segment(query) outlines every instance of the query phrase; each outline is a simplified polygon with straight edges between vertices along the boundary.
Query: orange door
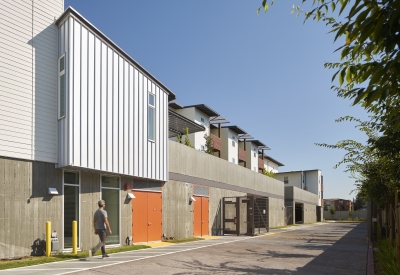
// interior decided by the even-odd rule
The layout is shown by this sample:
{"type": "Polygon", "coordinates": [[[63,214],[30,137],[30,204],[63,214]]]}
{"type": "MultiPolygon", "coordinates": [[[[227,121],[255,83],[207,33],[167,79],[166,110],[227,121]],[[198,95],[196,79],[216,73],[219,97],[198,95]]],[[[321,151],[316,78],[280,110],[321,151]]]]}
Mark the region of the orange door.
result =
{"type": "Polygon", "coordinates": [[[202,218],[201,211],[202,213],[202,206],[201,208],[202,202],[202,197],[196,196],[194,196],[194,197],[196,201],[192,202],[194,205],[194,214],[193,231],[193,235],[196,236],[202,236],[202,226],[201,222],[202,218]]]}
{"type": "Polygon", "coordinates": [[[161,240],[162,230],[162,194],[160,193],[152,192],[148,192],[148,207],[147,211],[148,215],[148,227],[147,225],[148,242],[151,241],[161,240]]]}
{"type": "Polygon", "coordinates": [[[132,234],[133,242],[147,242],[147,231],[148,223],[147,225],[148,219],[148,213],[147,209],[148,201],[147,203],[148,197],[147,192],[133,191],[135,197],[132,201],[132,234]]]}
{"type": "Polygon", "coordinates": [[[201,236],[205,236],[209,235],[209,198],[207,197],[202,197],[201,200],[201,236]]]}

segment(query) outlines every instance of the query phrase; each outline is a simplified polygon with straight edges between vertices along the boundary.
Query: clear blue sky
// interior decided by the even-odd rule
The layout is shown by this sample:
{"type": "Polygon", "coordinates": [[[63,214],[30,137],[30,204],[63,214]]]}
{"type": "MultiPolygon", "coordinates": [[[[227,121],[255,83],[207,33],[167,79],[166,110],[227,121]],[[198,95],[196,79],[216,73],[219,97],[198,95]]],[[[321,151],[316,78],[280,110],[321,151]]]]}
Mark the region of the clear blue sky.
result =
{"type": "Polygon", "coordinates": [[[335,71],[324,69],[324,63],[338,60],[339,53],[333,53],[340,43],[333,44],[333,36],[323,22],[309,21],[303,25],[303,18],[290,14],[292,4],[300,4],[299,0],[277,0],[267,13],[255,14],[262,0],[196,1],[133,1],[65,0],[65,8],[71,6],[81,14],[176,94],[178,104],[189,105],[205,103],[231,122],[266,144],[272,149],[266,153],[286,165],[280,171],[320,169],[324,177],[324,198],[338,197],[348,199],[355,197],[349,194],[354,188],[354,181],[340,168],[334,171],[333,167],[343,156],[345,152],[317,147],[314,143],[333,143],[345,139],[365,140],[365,136],[350,123],[334,123],[339,116],[352,115],[362,119],[368,118],[366,112],[358,106],[351,108],[351,102],[337,97],[331,86],[331,78],[335,71]]]}

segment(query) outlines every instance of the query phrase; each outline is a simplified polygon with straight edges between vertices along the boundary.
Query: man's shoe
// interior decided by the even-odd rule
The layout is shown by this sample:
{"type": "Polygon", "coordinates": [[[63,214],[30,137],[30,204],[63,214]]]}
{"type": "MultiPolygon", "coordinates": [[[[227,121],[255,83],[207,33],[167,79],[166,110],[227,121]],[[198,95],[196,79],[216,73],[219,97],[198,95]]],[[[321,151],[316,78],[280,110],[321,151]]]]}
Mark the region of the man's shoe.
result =
{"type": "Polygon", "coordinates": [[[103,253],[102,258],[108,258],[111,257],[107,254],[104,254],[103,253]]]}

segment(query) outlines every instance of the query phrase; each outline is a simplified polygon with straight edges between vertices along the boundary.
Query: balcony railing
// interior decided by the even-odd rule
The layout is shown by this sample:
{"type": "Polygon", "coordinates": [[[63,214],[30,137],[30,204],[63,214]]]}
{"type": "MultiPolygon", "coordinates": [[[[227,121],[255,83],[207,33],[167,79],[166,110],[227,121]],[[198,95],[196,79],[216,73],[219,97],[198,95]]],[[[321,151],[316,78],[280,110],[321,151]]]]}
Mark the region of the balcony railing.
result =
{"type": "Polygon", "coordinates": [[[247,162],[246,161],[246,151],[240,148],[238,148],[238,157],[239,161],[247,162]]]}
{"type": "Polygon", "coordinates": [[[211,144],[215,151],[216,150],[221,151],[222,146],[221,145],[221,138],[218,137],[212,134],[210,134],[211,138],[211,144]]]}

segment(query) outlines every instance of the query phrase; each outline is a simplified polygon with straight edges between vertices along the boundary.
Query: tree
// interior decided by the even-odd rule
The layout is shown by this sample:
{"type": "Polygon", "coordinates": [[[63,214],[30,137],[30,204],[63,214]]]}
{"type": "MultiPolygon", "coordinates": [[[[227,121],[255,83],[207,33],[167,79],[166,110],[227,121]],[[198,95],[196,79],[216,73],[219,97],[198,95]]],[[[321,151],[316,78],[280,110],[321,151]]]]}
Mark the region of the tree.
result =
{"type": "Polygon", "coordinates": [[[204,137],[206,142],[205,145],[205,151],[208,155],[209,154],[213,155],[214,149],[212,144],[212,140],[211,135],[209,135],[205,134],[204,137]]]}
{"type": "MultiPolygon", "coordinates": [[[[305,11],[299,6],[293,6],[292,13],[304,14],[305,21],[311,18],[318,21],[322,20],[331,28],[330,32],[335,34],[334,40],[343,39],[339,49],[341,62],[335,63],[326,63],[324,67],[338,69],[333,76],[332,81],[337,78],[339,83],[339,87],[332,87],[340,97],[351,98],[354,104],[360,104],[369,111],[379,111],[385,113],[387,121],[393,122],[395,128],[400,128],[400,104],[393,108],[387,108],[394,100],[398,101],[400,96],[400,37],[399,33],[400,25],[400,0],[357,0],[353,1],[345,0],[313,0],[313,10],[305,11]],[[343,12],[347,13],[346,17],[341,16],[343,12]]],[[[269,4],[273,4],[274,0],[269,1],[263,0],[261,6],[257,11],[259,13],[261,9],[268,12],[269,4]]],[[[302,4],[308,1],[302,0],[302,4]]]]}

